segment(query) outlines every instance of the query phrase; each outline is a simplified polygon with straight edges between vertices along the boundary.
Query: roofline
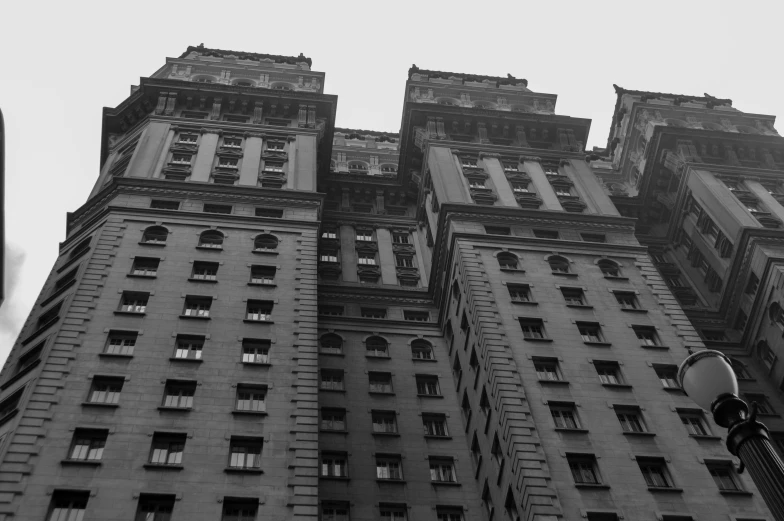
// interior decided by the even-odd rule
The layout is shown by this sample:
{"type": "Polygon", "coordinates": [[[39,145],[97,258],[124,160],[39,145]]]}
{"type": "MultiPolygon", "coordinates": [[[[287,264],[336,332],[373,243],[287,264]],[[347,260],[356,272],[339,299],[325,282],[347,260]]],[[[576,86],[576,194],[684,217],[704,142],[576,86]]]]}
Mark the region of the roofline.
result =
{"type": "Polygon", "coordinates": [[[295,63],[306,62],[309,67],[312,66],[312,59],[301,54],[297,57],[289,56],[252,53],[247,52],[226,50],[207,48],[201,43],[199,46],[189,46],[187,49],[179,58],[184,58],[192,52],[196,51],[205,54],[209,54],[221,57],[234,56],[240,59],[271,59],[277,62],[295,63]]]}

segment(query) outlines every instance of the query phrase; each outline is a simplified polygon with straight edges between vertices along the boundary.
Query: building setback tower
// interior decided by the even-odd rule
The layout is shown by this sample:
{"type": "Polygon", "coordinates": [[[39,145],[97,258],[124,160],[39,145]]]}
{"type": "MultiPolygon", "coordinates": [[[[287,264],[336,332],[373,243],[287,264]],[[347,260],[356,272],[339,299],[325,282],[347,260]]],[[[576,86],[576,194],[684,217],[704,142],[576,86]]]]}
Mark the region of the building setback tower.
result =
{"type": "Polygon", "coordinates": [[[590,121],[555,114],[556,95],[531,92],[527,80],[409,69],[400,134],[334,128],[337,97],[323,93],[324,74],[311,70],[311,59],[216,50],[193,46],[138,85],[120,106],[104,110],[100,176],[86,204],[68,217],[67,235],[55,265],[0,376],[0,521],[177,520],[590,521],[626,520],[761,521],[771,518],[754,485],[724,448],[722,430],[678,388],[674,370],[690,351],[718,346],[734,357],[743,393],[765,404],[771,430],[783,432],[781,393],[782,314],[778,244],[784,212],[777,197],[784,143],[772,128],[772,117],[739,113],[728,100],[619,90],[608,149],[584,153],[590,121]]]}

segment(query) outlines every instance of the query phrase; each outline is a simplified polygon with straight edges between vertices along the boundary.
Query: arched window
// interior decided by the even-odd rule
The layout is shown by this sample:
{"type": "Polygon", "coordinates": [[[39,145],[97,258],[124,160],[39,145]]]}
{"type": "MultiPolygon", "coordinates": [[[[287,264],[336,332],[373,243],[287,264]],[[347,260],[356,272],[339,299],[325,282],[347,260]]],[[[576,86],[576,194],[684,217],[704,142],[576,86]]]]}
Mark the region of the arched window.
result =
{"type": "Polygon", "coordinates": [[[366,347],[366,356],[383,357],[388,357],[388,345],[387,341],[383,338],[378,336],[371,336],[365,341],[366,347]]]}
{"type": "Polygon", "coordinates": [[[738,360],[730,357],[731,366],[735,374],[737,379],[741,380],[746,379],[752,379],[748,372],[744,364],[738,360]]]}
{"type": "Polygon", "coordinates": [[[84,239],[77,244],[71,251],[69,255],[69,259],[75,259],[81,256],[90,250],[90,244],[93,236],[91,236],[84,239]]]}
{"type": "Polygon", "coordinates": [[[411,342],[412,358],[416,360],[434,360],[433,347],[431,343],[422,339],[418,339],[411,342]]]}
{"type": "Polygon", "coordinates": [[[146,229],[143,234],[142,242],[149,244],[165,244],[168,236],[168,230],[161,226],[151,226],[146,229]]]}
{"type": "Polygon", "coordinates": [[[268,234],[263,234],[256,237],[254,241],[254,251],[269,251],[277,249],[278,245],[278,239],[272,235],[268,234]]]}
{"type": "Polygon", "coordinates": [[[765,340],[760,340],[757,345],[757,355],[764,365],[770,370],[773,366],[776,360],[776,356],[765,340]]]}
{"type": "Polygon", "coordinates": [[[769,317],[771,321],[775,321],[781,323],[783,319],[782,318],[782,308],[777,302],[773,302],[770,306],[768,311],[769,317]]]}
{"type": "Polygon", "coordinates": [[[518,260],[517,256],[511,253],[507,252],[502,252],[497,255],[498,262],[501,269],[517,269],[518,264],[518,260]]]}
{"type": "Polygon", "coordinates": [[[605,277],[620,277],[621,273],[619,265],[613,261],[604,259],[598,262],[598,266],[605,277]]]}
{"type": "Polygon", "coordinates": [[[198,246],[204,248],[208,248],[221,249],[223,244],[224,236],[221,232],[214,230],[207,230],[209,231],[202,232],[199,238],[198,246]]]}
{"type": "Polygon", "coordinates": [[[342,352],[343,339],[339,335],[332,333],[328,333],[321,336],[320,341],[320,350],[322,353],[337,354],[341,354],[342,352]]]}
{"type": "Polygon", "coordinates": [[[548,262],[551,268],[554,273],[570,273],[569,262],[566,258],[557,255],[553,255],[548,258],[548,262]]]}

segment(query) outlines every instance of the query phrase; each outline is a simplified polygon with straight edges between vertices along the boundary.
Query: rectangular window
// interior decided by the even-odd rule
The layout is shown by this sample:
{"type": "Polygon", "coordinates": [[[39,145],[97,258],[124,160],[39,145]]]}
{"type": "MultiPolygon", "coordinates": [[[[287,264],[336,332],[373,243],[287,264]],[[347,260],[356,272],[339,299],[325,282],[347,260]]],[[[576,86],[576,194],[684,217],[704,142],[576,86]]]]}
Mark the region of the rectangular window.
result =
{"type": "Polygon", "coordinates": [[[538,230],[534,229],[533,232],[535,237],[539,238],[548,239],[559,239],[559,232],[554,230],[538,230]]]}
{"type": "Polygon", "coordinates": [[[532,302],[532,297],[529,285],[517,284],[507,284],[507,288],[512,302],[532,302]]]}
{"type": "Polygon", "coordinates": [[[225,136],[223,140],[223,147],[229,148],[233,148],[237,149],[241,148],[242,142],[242,138],[233,136],[225,136]]]}
{"type": "Polygon", "coordinates": [[[580,429],[581,427],[577,416],[575,404],[570,403],[551,403],[549,406],[552,418],[557,429],[580,429]]]}
{"type": "Polygon", "coordinates": [[[578,288],[568,288],[562,287],[561,292],[567,305],[574,306],[585,306],[585,299],[583,290],[578,288]]]}
{"type": "Polygon", "coordinates": [[[321,421],[320,425],[322,430],[339,431],[346,431],[346,413],[345,409],[321,409],[321,421]]]}
{"type": "Polygon", "coordinates": [[[349,521],[349,504],[346,502],[323,502],[321,509],[321,521],[349,521]]]}
{"type": "Polygon", "coordinates": [[[170,164],[188,166],[191,164],[192,154],[174,153],[171,160],[170,164]]]}
{"type": "Polygon", "coordinates": [[[595,361],[594,364],[601,383],[607,385],[620,385],[624,384],[621,373],[619,364],[616,362],[595,361]]]}
{"type": "Polygon", "coordinates": [[[90,494],[90,491],[73,491],[55,490],[52,497],[48,521],[81,521],[84,517],[90,494]]]}
{"type": "Polygon", "coordinates": [[[404,310],[404,319],[410,321],[428,322],[430,318],[429,312],[423,311],[414,311],[404,310]]]}
{"type": "Polygon", "coordinates": [[[280,174],[284,172],[284,163],[279,161],[264,161],[264,169],[263,167],[264,172],[276,173],[280,174]]]}
{"type": "Polygon", "coordinates": [[[396,232],[392,234],[393,242],[393,243],[398,244],[410,244],[410,237],[408,233],[396,232]]]}
{"type": "Polygon", "coordinates": [[[212,302],[212,297],[190,296],[185,296],[185,303],[183,312],[183,316],[190,317],[195,317],[208,318],[210,315],[210,310],[212,302]]]}
{"type": "Polygon", "coordinates": [[[512,189],[514,193],[529,193],[528,183],[524,182],[512,182],[511,185],[512,189]]]}
{"type": "Polygon", "coordinates": [[[71,285],[76,281],[76,276],[78,271],[78,267],[67,273],[63,276],[56,280],[52,292],[53,295],[65,289],[71,285]]]}
{"type": "Polygon", "coordinates": [[[358,253],[358,265],[376,265],[376,259],[374,253],[358,253]]]}
{"type": "Polygon", "coordinates": [[[14,375],[19,375],[35,367],[40,362],[46,340],[44,340],[21,355],[18,360],[14,369],[14,375]]]}
{"type": "Polygon", "coordinates": [[[758,409],[758,413],[764,415],[772,415],[776,413],[769,401],[766,395],[760,394],[744,393],[744,397],[745,401],[749,404],[756,402],[758,409]]]}
{"type": "Polygon", "coordinates": [[[727,338],[724,331],[716,330],[701,330],[703,338],[707,341],[722,342],[726,342],[727,338]]]}
{"type": "Polygon", "coordinates": [[[149,293],[130,292],[125,291],[122,296],[120,309],[122,312],[133,313],[145,313],[149,298],[149,293]]]}
{"type": "Polygon", "coordinates": [[[402,458],[398,455],[376,455],[376,479],[383,480],[403,480],[402,465],[402,458]]]}
{"type": "Polygon", "coordinates": [[[255,321],[271,321],[271,313],[273,309],[273,302],[257,300],[248,300],[246,310],[246,320],[255,321]]]}
{"type": "MultiPolygon", "coordinates": [[[[170,495],[148,494],[140,494],[136,517],[136,521],[170,521],[174,506],[175,500],[175,496],[170,495]]],[[[65,519],[60,521],[66,521],[65,519]]]]}
{"type": "Polygon", "coordinates": [[[320,390],[340,391],[344,390],[344,376],[342,370],[334,370],[322,369],[320,376],[320,390]]]}
{"type": "Polygon", "coordinates": [[[189,409],[193,407],[193,400],[197,384],[193,381],[167,380],[165,388],[162,406],[165,407],[185,409],[189,409]]]}
{"type": "Polygon", "coordinates": [[[579,485],[597,485],[602,483],[597,468],[595,456],[591,455],[579,455],[567,454],[567,460],[575,483],[579,485]]]}
{"type": "Polygon", "coordinates": [[[708,429],[704,420],[703,414],[699,412],[679,411],[678,414],[683,424],[686,428],[690,436],[707,436],[712,435],[708,429]]]}
{"type": "Polygon", "coordinates": [[[446,415],[442,414],[432,414],[428,413],[422,415],[424,434],[428,436],[445,437],[449,436],[446,419],[446,415]]]}
{"type": "Polygon", "coordinates": [[[661,346],[658,336],[654,327],[646,326],[633,326],[633,329],[636,335],[642,346],[661,346]]]}
{"type": "Polygon", "coordinates": [[[334,229],[325,229],[322,231],[321,238],[324,239],[337,239],[337,231],[334,229]]]}
{"type": "Polygon", "coordinates": [[[180,201],[160,200],[153,199],[151,202],[150,208],[156,209],[173,210],[179,210],[180,205],[180,201]]]}
{"type": "Polygon", "coordinates": [[[511,235],[511,231],[509,227],[493,226],[485,226],[485,230],[487,234],[496,235],[504,235],[508,236],[511,235]]]}
{"type": "Polygon", "coordinates": [[[379,505],[379,509],[381,521],[407,521],[407,509],[406,505],[382,504],[379,505]]]}
{"type": "MultiPolygon", "coordinates": [[[[255,521],[258,509],[258,498],[249,499],[233,498],[224,498],[223,503],[223,511],[221,521],[255,521]]],[[[146,521],[148,520],[139,520],[146,521]]]]}
{"type": "Polygon", "coordinates": [[[255,208],[255,217],[283,218],[283,209],[263,208],[255,208]]]}
{"type": "Polygon", "coordinates": [[[104,352],[105,354],[116,355],[131,356],[137,341],[138,336],[138,332],[110,331],[104,352]]]}
{"type": "Polygon", "coordinates": [[[185,335],[177,335],[176,340],[176,348],[174,356],[175,359],[188,360],[202,360],[202,353],[205,341],[205,336],[185,335]]]}
{"type": "Polygon", "coordinates": [[[157,275],[160,259],[156,258],[136,257],[133,263],[131,274],[135,276],[140,276],[153,277],[157,275]]]}
{"type": "Polygon", "coordinates": [[[269,364],[270,360],[269,355],[271,342],[268,340],[260,340],[247,338],[242,340],[242,362],[245,364],[269,364]]]}
{"type": "Polygon", "coordinates": [[[347,477],[347,457],[345,453],[332,453],[324,452],[321,456],[321,477],[336,477],[343,478],[347,477]]]}
{"type": "Polygon", "coordinates": [[[437,521],[464,521],[464,518],[462,510],[460,507],[436,507],[437,521]]]}
{"type": "Polygon", "coordinates": [[[259,438],[254,438],[232,437],[230,444],[229,468],[233,469],[252,470],[257,470],[261,469],[261,456],[263,445],[263,439],[259,438]]]}
{"type": "Polygon", "coordinates": [[[217,280],[217,272],[219,268],[219,263],[213,262],[195,261],[193,265],[193,270],[190,279],[202,281],[213,281],[217,280]]]}
{"type": "Polygon", "coordinates": [[[527,319],[521,318],[519,320],[524,338],[528,340],[541,340],[547,338],[545,332],[543,325],[543,321],[540,319],[527,319]]]}
{"type": "Polygon", "coordinates": [[[441,396],[438,378],[439,377],[431,375],[415,375],[417,390],[417,394],[423,396],[441,396]]]}
{"type": "Polygon", "coordinates": [[[356,233],[356,241],[373,241],[372,231],[368,230],[357,230],[356,233]]]}
{"type": "Polygon", "coordinates": [[[625,407],[615,407],[616,415],[621,425],[623,432],[634,433],[645,433],[647,430],[639,408],[625,407]]]}
{"type": "Polygon", "coordinates": [[[251,267],[251,277],[250,282],[253,284],[260,284],[269,285],[274,284],[274,281],[276,273],[276,266],[269,266],[255,265],[251,267]]]}
{"type": "Polygon", "coordinates": [[[205,203],[203,207],[203,212],[207,213],[220,214],[232,214],[232,205],[208,204],[205,203]]]}
{"type": "Polygon", "coordinates": [[[361,308],[361,316],[364,318],[386,318],[387,314],[386,309],[376,308],[361,308]]]}
{"type": "Polygon", "coordinates": [[[237,385],[235,407],[235,411],[244,412],[266,412],[266,398],[267,388],[263,386],[245,385],[237,385]]]}
{"type": "Polygon", "coordinates": [[[680,389],[677,379],[677,374],[678,368],[674,365],[655,365],[654,369],[664,388],[671,389],[680,389]]]}
{"type": "Polygon", "coordinates": [[[739,484],[739,481],[734,472],[731,462],[717,462],[715,463],[707,463],[706,465],[719,490],[725,492],[734,492],[742,490],[739,484]]]}
{"type": "Polygon", "coordinates": [[[336,263],[338,262],[337,252],[333,252],[325,251],[323,252],[322,252],[319,258],[321,262],[325,262],[336,263]]]}
{"type": "Polygon", "coordinates": [[[108,430],[102,429],[76,429],[74,435],[72,444],[69,452],[68,459],[72,461],[78,461],[93,462],[101,460],[108,435],[108,430]]]}
{"type": "Polygon", "coordinates": [[[592,323],[578,322],[577,324],[579,332],[584,343],[604,343],[604,341],[600,326],[598,324],[592,323]]]}
{"type": "Polygon", "coordinates": [[[396,412],[392,411],[372,411],[371,415],[373,431],[374,433],[391,434],[397,434],[396,412]]]}
{"type": "Polygon", "coordinates": [[[413,256],[409,255],[403,255],[397,254],[399,255],[395,255],[396,265],[397,267],[401,267],[414,268],[414,263],[413,256]]]}
{"type": "Polygon", "coordinates": [[[157,465],[178,466],[182,464],[183,453],[186,439],[186,435],[182,434],[154,433],[149,463],[153,465],[157,465]]]}
{"type": "Polygon", "coordinates": [[[196,144],[198,139],[198,134],[182,133],[178,137],[178,142],[186,144],[196,144]]]}
{"type": "Polygon", "coordinates": [[[455,470],[453,458],[440,458],[430,457],[429,460],[430,474],[431,482],[454,483],[458,482],[455,470]]]}
{"type": "Polygon", "coordinates": [[[343,316],[344,312],[344,306],[324,305],[318,307],[318,311],[319,315],[332,316],[343,316]]]}
{"type": "Polygon", "coordinates": [[[563,381],[559,366],[558,360],[554,358],[537,358],[539,357],[533,359],[534,366],[537,376],[540,381],[563,381]]]}
{"type": "Polygon", "coordinates": [[[746,286],[745,292],[752,295],[756,293],[759,285],[759,280],[757,276],[752,272],[746,286]]]}
{"type": "Polygon", "coordinates": [[[108,377],[103,377],[97,376],[93,379],[88,398],[88,402],[92,404],[118,404],[121,392],[124,382],[124,378],[108,377]]]}
{"type": "Polygon", "coordinates": [[[280,141],[268,141],[267,144],[267,150],[274,151],[283,151],[285,146],[285,143],[280,141]]]}
{"type": "Polygon", "coordinates": [[[637,462],[648,487],[657,488],[673,488],[673,483],[667,470],[665,461],[657,458],[638,458],[637,462]]]}
{"type": "Polygon", "coordinates": [[[600,234],[582,233],[581,236],[583,241],[587,242],[602,243],[606,243],[606,237],[604,234],[600,234]]]}
{"type": "Polygon", "coordinates": [[[379,372],[369,372],[369,392],[374,393],[392,393],[393,391],[391,373],[379,372]]]}
{"type": "Polygon", "coordinates": [[[621,308],[627,310],[635,310],[640,309],[640,307],[635,293],[631,292],[614,292],[614,295],[621,308]]]}

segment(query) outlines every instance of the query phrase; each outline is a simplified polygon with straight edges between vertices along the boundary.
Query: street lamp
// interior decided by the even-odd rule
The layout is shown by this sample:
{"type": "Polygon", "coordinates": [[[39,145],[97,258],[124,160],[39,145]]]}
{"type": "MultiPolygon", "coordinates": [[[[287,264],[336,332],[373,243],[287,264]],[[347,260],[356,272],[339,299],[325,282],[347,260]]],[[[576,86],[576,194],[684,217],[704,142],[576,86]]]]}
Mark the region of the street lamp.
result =
{"type": "Polygon", "coordinates": [[[738,397],[738,384],[729,359],[723,353],[712,350],[701,350],[689,356],[681,365],[678,372],[678,380],[683,390],[702,408],[711,411],[717,424],[728,429],[726,445],[730,452],[741,460],[741,473],[744,466],[748,468],[750,474],[776,521],[784,521],[784,464],[771,446],[768,428],[756,419],[757,411],[757,403],[752,403],[750,414],[748,405],[738,397]]]}

